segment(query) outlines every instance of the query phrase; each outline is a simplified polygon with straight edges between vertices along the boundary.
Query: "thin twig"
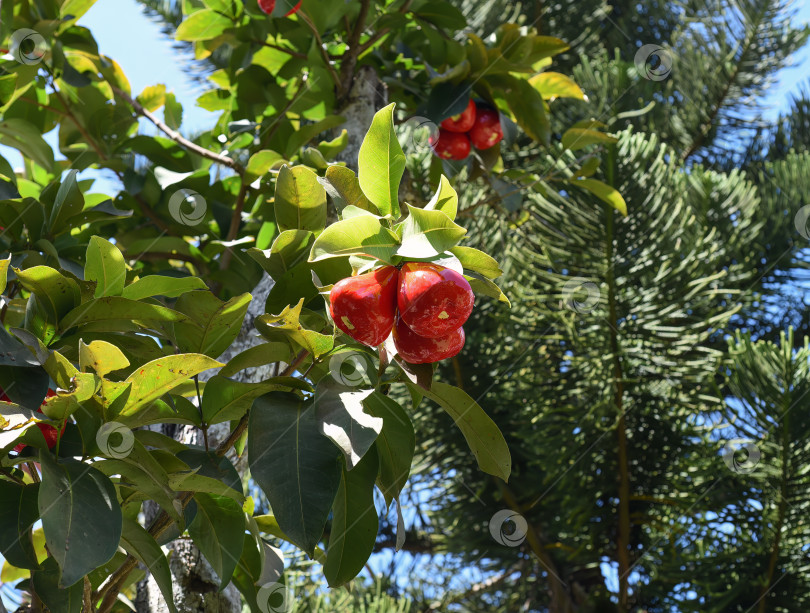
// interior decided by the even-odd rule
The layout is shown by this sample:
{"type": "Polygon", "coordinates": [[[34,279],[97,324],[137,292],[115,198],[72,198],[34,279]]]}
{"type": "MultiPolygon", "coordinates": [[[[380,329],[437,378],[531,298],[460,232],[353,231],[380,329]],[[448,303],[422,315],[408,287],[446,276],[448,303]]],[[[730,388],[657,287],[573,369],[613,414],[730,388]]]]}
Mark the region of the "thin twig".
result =
{"type": "MultiPolygon", "coordinates": [[[[232,215],[228,232],[226,236],[226,242],[233,241],[237,236],[246,199],[249,188],[247,181],[243,178],[232,215]]],[[[233,247],[229,247],[222,256],[220,267],[223,271],[228,268],[233,256],[233,247]]]]}
{"type": "Polygon", "coordinates": [[[336,71],[326,50],[324,47],[322,39],[315,25],[303,11],[299,11],[297,15],[310,29],[315,37],[318,48],[332,79],[339,93],[342,89],[341,79],[336,71]]]}

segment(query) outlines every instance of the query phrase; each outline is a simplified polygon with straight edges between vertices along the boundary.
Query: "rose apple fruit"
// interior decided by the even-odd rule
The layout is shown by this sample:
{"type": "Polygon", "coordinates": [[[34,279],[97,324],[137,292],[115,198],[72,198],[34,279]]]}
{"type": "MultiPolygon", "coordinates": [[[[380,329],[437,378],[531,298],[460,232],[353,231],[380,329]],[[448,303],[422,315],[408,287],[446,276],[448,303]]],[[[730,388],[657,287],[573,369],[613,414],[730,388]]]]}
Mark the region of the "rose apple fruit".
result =
{"type": "Polygon", "coordinates": [[[399,317],[393,331],[393,339],[397,352],[402,359],[409,363],[416,364],[437,362],[457,355],[463,347],[465,342],[465,334],[463,328],[459,327],[443,337],[437,338],[428,338],[417,334],[399,317]]]}
{"type": "MultiPolygon", "coordinates": [[[[56,446],[58,440],[64,432],[66,427],[66,423],[62,425],[61,429],[57,434],[57,428],[49,424],[41,423],[34,424],[41,430],[49,449],[51,449],[56,446]]],[[[18,453],[22,451],[27,445],[21,443],[14,447],[14,451],[18,453]]],[[[45,398],[49,398],[56,395],[55,390],[49,389],[45,398]]],[[[3,390],[0,399],[1,400],[10,401],[3,390]]],[[[41,407],[37,412],[42,413],[41,407]]]]}
{"type": "MultiPolygon", "coordinates": [[[[273,11],[275,7],[276,0],[258,0],[258,6],[265,14],[270,15],[273,11]]],[[[289,12],[284,15],[286,17],[291,15],[297,12],[301,8],[302,0],[299,1],[289,12]]]]}
{"type": "Polygon", "coordinates": [[[470,139],[466,134],[440,129],[438,136],[431,136],[429,143],[437,156],[444,159],[463,160],[469,156],[471,149],[470,139]]]}
{"type": "Polygon", "coordinates": [[[330,313],[337,327],[354,339],[369,346],[375,347],[383,343],[391,332],[395,320],[398,271],[394,266],[387,266],[368,273],[343,279],[334,285],[330,293],[330,313]]]}
{"type": "Polygon", "coordinates": [[[442,121],[440,127],[451,132],[464,133],[468,132],[474,126],[476,115],[476,106],[472,98],[463,112],[459,114],[449,117],[442,121]]]}
{"type": "Polygon", "coordinates": [[[416,262],[408,262],[400,269],[397,303],[401,319],[418,335],[429,338],[442,338],[463,325],[471,314],[474,303],[474,294],[468,281],[456,271],[432,263],[416,262]]]}
{"type": "Polygon", "coordinates": [[[500,142],[503,138],[503,134],[499,114],[494,110],[483,108],[478,108],[474,124],[469,132],[469,137],[473,145],[477,149],[482,150],[490,148],[500,142]]]}

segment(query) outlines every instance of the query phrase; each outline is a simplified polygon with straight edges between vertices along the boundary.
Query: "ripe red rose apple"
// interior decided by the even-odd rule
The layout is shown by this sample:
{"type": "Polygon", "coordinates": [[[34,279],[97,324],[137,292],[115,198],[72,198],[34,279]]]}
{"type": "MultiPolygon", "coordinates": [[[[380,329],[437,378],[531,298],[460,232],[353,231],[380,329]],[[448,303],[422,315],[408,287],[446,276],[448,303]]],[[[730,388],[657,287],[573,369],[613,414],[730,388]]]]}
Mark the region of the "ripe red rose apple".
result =
{"type": "Polygon", "coordinates": [[[429,139],[429,143],[438,157],[445,159],[462,160],[469,156],[471,149],[470,139],[466,134],[449,131],[441,128],[437,137],[433,136],[429,139]]]}
{"type": "Polygon", "coordinates": [[[476,115],[476,106],[472,98],[463,112],[459,114],[449,117],[442,121],[440,127],[451,132],[464,133],[468,132],[474,126],[476,115]]]}
{"type": "MultiPolygon", "coordinates": [[[[258,0],[259,7],[265,14],[270,15],[273,11],[275,7],[276,0],[258,0]]],[[[289,12],[284,15],[286,17],[291,15],[297,12],[301,8],[302,0],[299,1],[289,12]]]]}
{"type": "MultiPolygon", "coordinates": [[[[57,430],[53,425],[42,423],[36,423],[35,425],[41,430],[49,449],[51,449],[56,446],[58,440],[64,432],[66,427],[66,423],[62,425],[61,429],[57,434],[57,430]]],[[[27,446],[22,443],[14,447],[14,451],[19,453],[27,446]]],[[[45,398],[49,398],[56,395],[55,390],[49,389],[45,398]]],[[[10,401],[3,390],[0,400],[10,401]]],[[[42,413],[41,407],[37,412],[42,413]]]]}
{"type": "Polygon", "coordinates": [[[386,266],[372,272],[357,276],[345,278],[334,285],[330,293],[330,313],[338,328],[359,342],[374,347],[383,343],[390,333],[395,320],[398,271],[394,266],[386,266]]]}
{"type": "Polygon", "coordinates": [[[404,322],[400,316],[397,321],[393,331],[393,339],[397,352],[402,359],[409,363],[416,364],[437,362],[457,355],[463,347],[465,342],[465,334],[463,328],[459,327],[443,337],[437,338],[429,338],[418,335],[408,326],[404,322]]]}
{"type": "Polygon", "coordinates": [[[430,263],[416,262],[409,262],[402,267],[399,274],[399,286],[397,294],[397,304],[401,319],[418,335],[429,338],[439,338],[444,337],[464,324],[472,312],[474,301],[474,294],[467,280],[454,270],[430,263]]]}
{"type": "Polygon", "coordinates": [[[496,111],[489,109],[479,107],[476,114],[475,122],[469,132],[469,137],[476,149],[482,150],[487,149],[495,145],[502,140],[503,136],[499,115],[496,111]]]}

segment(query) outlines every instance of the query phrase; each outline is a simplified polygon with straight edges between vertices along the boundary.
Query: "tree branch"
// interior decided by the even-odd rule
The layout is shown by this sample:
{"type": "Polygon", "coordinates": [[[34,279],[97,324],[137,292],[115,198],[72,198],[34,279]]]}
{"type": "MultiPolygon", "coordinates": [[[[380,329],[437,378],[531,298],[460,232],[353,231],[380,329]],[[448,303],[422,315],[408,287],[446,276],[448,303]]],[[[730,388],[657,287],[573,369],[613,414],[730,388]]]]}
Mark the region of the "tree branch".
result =
{"type": "Polygon", "coordinates": [[[172,140],[188,150],[200,156],[227,167],[237,172],[240,176],[244,176],[244,168],[233,159],[227,156],[207,149],[187,139],[167,125],[121,89],[111,84],[111,86],[117,96],[123,99],[132,106],[136,113],[146,118],[154,124],[157,128],[163,132],[172,140]]]}

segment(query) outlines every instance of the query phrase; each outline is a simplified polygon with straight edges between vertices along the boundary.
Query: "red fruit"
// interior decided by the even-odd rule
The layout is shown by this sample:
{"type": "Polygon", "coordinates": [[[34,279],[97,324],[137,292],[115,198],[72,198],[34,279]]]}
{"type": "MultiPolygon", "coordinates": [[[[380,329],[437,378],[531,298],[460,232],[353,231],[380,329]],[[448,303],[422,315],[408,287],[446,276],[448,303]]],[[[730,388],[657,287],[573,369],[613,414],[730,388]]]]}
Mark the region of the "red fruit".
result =
{"type": "Polygon", "coordinates": [[[299,0],[299,1],[289,12],[285,14],[285,18],[295,13],[300,9],[302,4],[302,0],[299,0]]]}
{"type": "Polygon", "coordinates": [[[495,145],[502,140],[503,136],[499,115],[496,111],[489,109],[479,108],[477,112],[475,122],[469,132],[469,137],[475,147],[480,150],[487,149],[495,145]]]}
{"type": "Polygon", "coordinates": [[[435,362],[455,356],[461,351],[465,342],[465,334],[461,327],[440,338],[427,338],[417,334],[403,322],[402,318],[398,318],[393,333],[393,339],[398,354],[405,361],[414,364],[435,362]]]}
{"type": "MultiPolygon", "coordinates": [[[[276,0],[258,0],[259,7],[265,14],[270,15],[273,11],[275,7],[276,0]]],[[[289,16],[297,12],[301,8],[302,0],[299,1],[289,12],[285,14],[285,17],[289,16]]]]}
{"type": "Polygon", "coordinates": [[[401,319],[418,335],[429,338],[439,338],[444,337],[463,325],[471,314],[474,303],[474,294],[470,285],[465,278],[454,270],[430,263],[408,262],[401,268],[399,276],[399,288],[397,294],[397,304],[401,319]]]}
{"type": "Polygon", "coordinates": [[[465,109],[462,113],[447,118],[441,122],[440,127],[451,132],[464,133],[468,132],[473,126],[476,118],[476,105],[471,99],[465,109]]]}
{"type": "MultiPolygon", "coordinates": [[[[57,430],[53,425],[42,423],[36,423],[35,425],[41,430],[49,449],[51,449],[56,446],[58,440],[64,432],[66,427],[66,423],[62,425],[61,429],[57,435],[57,430]]],[[[22,451],[27,445],[21,443],[14,447],[14,451],[18,453],[22,451]]],[[[56,395],[55,390],[49,389],[46,395],[46,399],[56,395]]],[[[10,401],[4,391],[0,390],[1,393],[0,400],[5,400],[10,401]]],[[[41,407],[38,412],[42,413],[41,407]]]]}
{"type": "Polygon", "coordinates": [[[330,313],[338,328],[359,342],[374,347],[383,343],[390,333],[394,323],[396,308],[396,299],[398,272],[394,266],[386,266],[372,272],[344,279],[335,284],[330,293],[330,313]]]}
{"type": "Polygon", "coordinates": [[[470,138],[465,134],[450,131],[440,128],[438,137],[431,136],[429,142],[437,156],[444,159],[462,160],[469,156],[471,149],[470,138]]]}

